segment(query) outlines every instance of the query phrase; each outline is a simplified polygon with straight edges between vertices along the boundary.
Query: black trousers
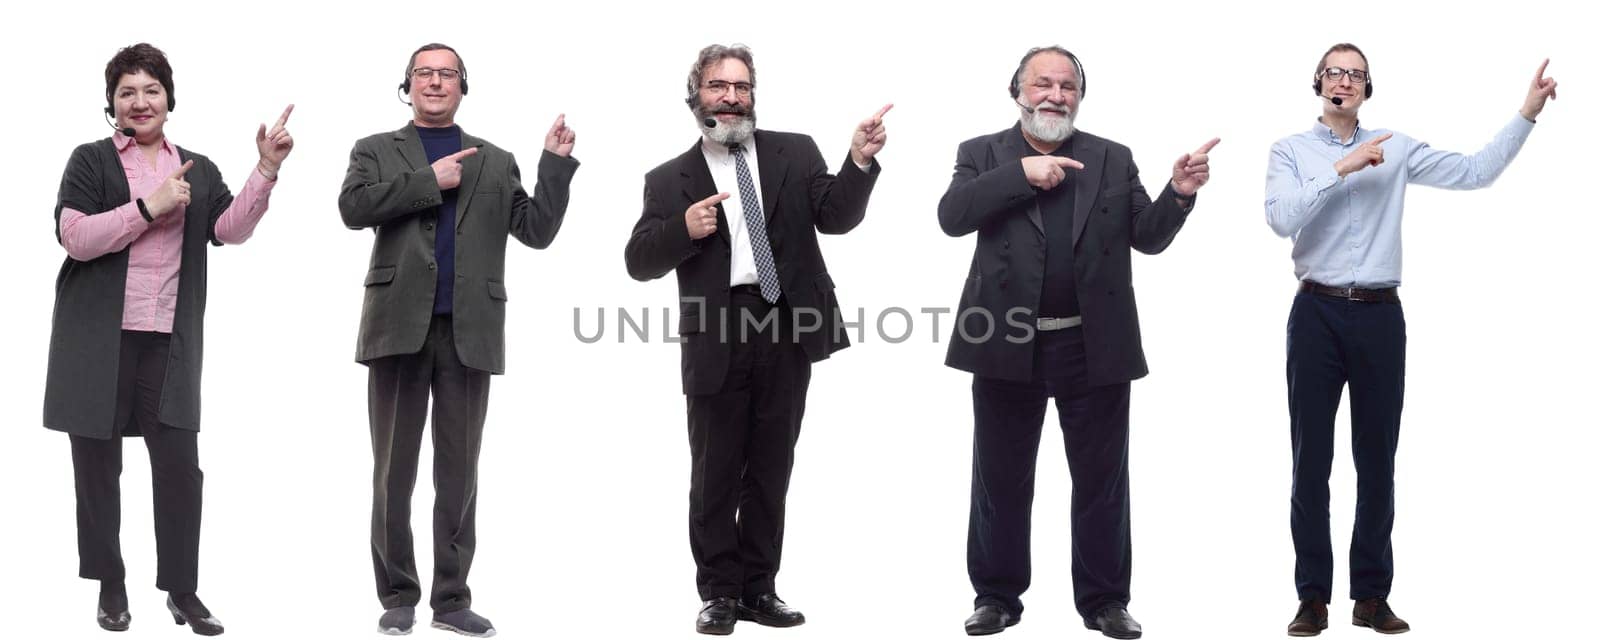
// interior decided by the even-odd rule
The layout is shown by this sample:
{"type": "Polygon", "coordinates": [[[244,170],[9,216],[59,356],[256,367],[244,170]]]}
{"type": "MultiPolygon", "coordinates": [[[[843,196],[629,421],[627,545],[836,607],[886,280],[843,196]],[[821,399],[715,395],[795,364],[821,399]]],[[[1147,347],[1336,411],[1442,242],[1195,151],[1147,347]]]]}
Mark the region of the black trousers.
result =
{"type": "Polygon", "coordinates": [[[1088,386],[1083,334],[1080,328],[1035,333],[1035,372],[1031,382],[1016,382],[976,376],[972,386],[975,420],[967,560],[969,577],[976,593],[975,605],[998,605],[1020,616],[1023,606],[1019,597],[1031,585],[1031,517],[1037,456],[1047,402],[1054,398],[1059,416],[1072,483],[1071,509],[1072,571],[1076,609],[1086,618],[1108,605],[1126,605],[1130,600],[1131,552],[1128,449],[1129,383],[1092,387],[1088,386]]]}
{"type": "Polygon", "coordinates": [[[1349,387],[1353,460],[1358,474],[1355,521],[1349,556],[1350,598],[1388,597],[1393,577],[1394,469],[1404,392],[1405,322],[1400,303],[1359,302],[1307,293],[1297,294],[1289,316],[1286,366],[1293,460],[1291,528],[1296,555],[1295,582],[1299,598],[1328,602],[1332,592],[1333,570],[1328,485],[1334,452],[1335,419],[1343,389],[1349,387]]]}
{"type": "Polygon", "coordinates": [[[410,529],[411,501],[432,390],[435,501],[433,511],[434,569],[430,605],[437,613],[469,608],[472,596],[466,581],[475,551],[475,516],[477,469],[489,392],[491,374],[464,366],[457,356],[450,316],[435,316],[420,352],[369,361],[369,412],[374,461],[371,542],[377,592],[383,608],[418,605],[421,592],[410,529]]]}
{"type": "Polygon", "coordinates": [[[697,566],[697,587],[701,598],[754,596],[775,592],[775,578],[780,566],[784,525],[785,503],[812,365],[794,338],[793,314],[786,304],[770,305],[760,297],[736,288],[732,296],[729,323],[732,336],[730,369],[720,391],[710,395],[687,395],[688,427],[692,464],[689,504],[689,534],[692,553],[697,566]],[[763,319],[772,311],[778,319],[739,339],[738,323],[744,312],[763,319]]]}
{"type": "Polygon", "coordinates": [[[81,578],[108,581],[124,581],[126,573],[120,550],[120,474],[122,470],[122,436],[132,430],[143,436],[150,458],[158,566],[156,587],[172,593],[191,593],[197,590],[197,582],[203,475],[198,463],[197,432],[162,425],[158,419],[170,345],[170,333],[122,331],[116,394],[116,421],[110,439],[70,436],[77,504],[77,528],[81,578]]]}

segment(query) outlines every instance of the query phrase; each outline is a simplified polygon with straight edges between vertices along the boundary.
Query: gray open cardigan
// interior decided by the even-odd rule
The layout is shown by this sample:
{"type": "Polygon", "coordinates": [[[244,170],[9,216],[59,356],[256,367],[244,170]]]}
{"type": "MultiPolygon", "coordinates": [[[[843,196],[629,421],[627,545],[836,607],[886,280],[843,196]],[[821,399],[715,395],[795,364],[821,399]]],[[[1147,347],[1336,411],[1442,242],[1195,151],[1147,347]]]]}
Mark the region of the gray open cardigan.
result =
{"type": "MultiPolygon", "coordinates": [[[[122,322],[129,251],[127,247],[88,261],[66,258],[57,277],[43,417],[45,427],[80,436],[109,439],[120,429],[124,435],[140,435],[135,424],[114,424],[122,322]]],[[[200,423],[200,393],[208,243],[220,245],[213,232],[217,220],[234,199],[213,163],[205,157],[179,148],[180,161],[196,162],[184,177],[191,185],[191,203],[186,207],[177,300],[159,414],[162,425],[198,431],[200,423]]],[[[61,182],[55,213],[57,238],[63,206],[94,216],[131,201],[128,180],[111,137],[76,147],[69,160],[61,182]]]]}

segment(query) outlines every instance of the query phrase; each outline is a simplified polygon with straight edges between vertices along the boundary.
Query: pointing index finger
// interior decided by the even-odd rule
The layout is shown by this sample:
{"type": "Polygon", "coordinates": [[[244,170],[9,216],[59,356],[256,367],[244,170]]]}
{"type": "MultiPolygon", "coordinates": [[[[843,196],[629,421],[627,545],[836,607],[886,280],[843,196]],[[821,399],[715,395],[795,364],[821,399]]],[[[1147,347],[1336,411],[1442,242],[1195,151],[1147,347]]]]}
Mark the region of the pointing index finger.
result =
{"type": "Polygon", "coordinates": [[[1220,138],[1215,137],[1203,145],[1192,155],[1202,155],[1206,154],[1220,142],[1220,138]]]}
{"type": "Polygon", "coordinates": [[[564,113],[558,114],[558,116],[552,125],[547,135],[554,135],[560,131],[564,126],[564,113]]]}
{"type": "Polygon", "coordinates": [[[193,160],[188,160],[176,171],[168,177],[173,178],[181,178],[186,172],[192,168],[195,164],[193,160]]]}
{"type": "Polygon", "coordinates": [[[1077,169],[1084,169],[1083,163],[1069,157],[1054,157],[1053,160],[1058,167],[1069,167],[1077,169]]]}
{"type": "Polygon", "coordinates": [[[885,105],[874,115],[874,119],[877,120],[882,119],[885,114],[890,111],[893,106],[893,102],[885,105]]]}
{"type": "Polygon", "coordinates": [[[281,128],[285,126],[294,108],[294,104],[289,104],[283,112],[279,119],[277,121],[274,128],[281,128]]]}
{"type": "Polygon", "coordinates": [[[1549,58],[1546,58],[1541,64],[1537,72],[1536,71],[1535,81],[1537,82],[1544,78],[1545,72],[1547,67],[1549,63],[1549,58]]]}
{"type": "Polygon", "coordinates": [[[1385,133],[1370,141],[1368,144],[1373,145],[1379,145],[1393,137],[1393,132],[1385,132],[1385,133]]]}
{"type": "Polygon", "coordinates": [[[731,197],[731,194],[727,192],[721,192],[707,198],[695,204],[697,207],[702,206],[711,207],[731,197]]]}

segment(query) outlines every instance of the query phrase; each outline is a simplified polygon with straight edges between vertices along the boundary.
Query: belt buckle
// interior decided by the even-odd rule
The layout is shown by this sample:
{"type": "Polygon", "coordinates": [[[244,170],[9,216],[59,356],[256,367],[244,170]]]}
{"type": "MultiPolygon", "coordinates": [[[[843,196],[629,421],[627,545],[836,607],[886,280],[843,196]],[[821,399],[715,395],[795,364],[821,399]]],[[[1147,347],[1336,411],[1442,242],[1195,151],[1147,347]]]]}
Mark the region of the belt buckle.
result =
{"type": "Polygon", "coordinates": [[[1350,286],[1352,287],[1346,287],[1342,289],[1343,297],[1349,300],[1357,300],[1356,291],[1356,287],[1350,286]]]}

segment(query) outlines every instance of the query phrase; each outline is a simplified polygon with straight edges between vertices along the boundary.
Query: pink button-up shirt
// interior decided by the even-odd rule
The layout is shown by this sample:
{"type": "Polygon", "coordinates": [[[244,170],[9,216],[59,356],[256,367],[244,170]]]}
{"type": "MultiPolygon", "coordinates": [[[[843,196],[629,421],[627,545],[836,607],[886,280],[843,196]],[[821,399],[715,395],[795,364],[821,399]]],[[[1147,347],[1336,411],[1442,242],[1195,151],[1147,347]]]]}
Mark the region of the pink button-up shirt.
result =
{"type": "MultiPolygon", "coordinates": [[[[85,262],[129,247],[122,329],[171,333],[177,300],[186,207],[181,206],[151,222],[146,221],[133,200],[96,216],[64,207],[60,217],[61,241],[71,258],[85,262]]],[[[164,138],[157,153],[156,166],[152,167],[133,139],[117,132],[112,135],[134,200],[147,197],[181,166],[177,148],[164,138]]],[[[215,237],[223,243],[238,244],[247,240],[266,211],[271,190],[276,183],[253,169],[247,182],[215,225],[215,237]]],[[[201,207],[207,203],[191,203],[201,207]]]]}

